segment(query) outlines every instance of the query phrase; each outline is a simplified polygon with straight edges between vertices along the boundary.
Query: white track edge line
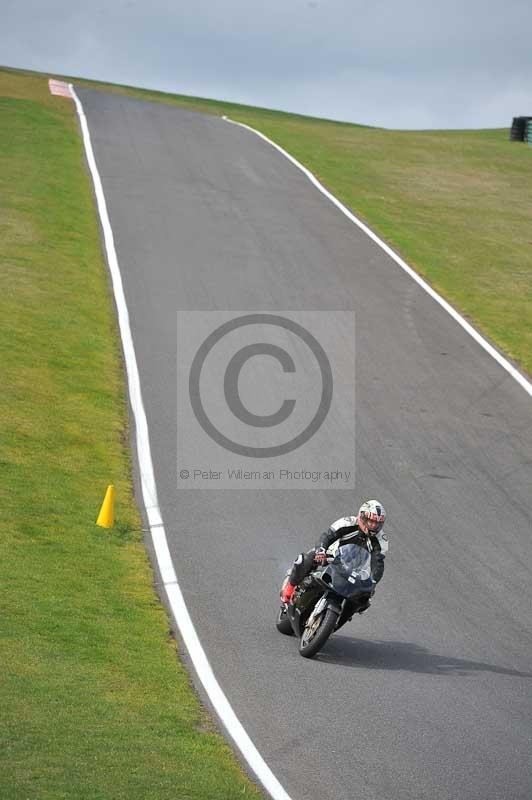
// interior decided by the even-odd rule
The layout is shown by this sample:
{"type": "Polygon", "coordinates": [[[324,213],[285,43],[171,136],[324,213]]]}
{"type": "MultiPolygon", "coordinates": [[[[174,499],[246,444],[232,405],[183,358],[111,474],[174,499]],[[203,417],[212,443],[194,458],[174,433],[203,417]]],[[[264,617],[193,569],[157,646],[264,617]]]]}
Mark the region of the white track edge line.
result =
{"type": "Polygon", "coordinates": [[[243,757],[260,782],[274,800],[291,800],[260,754],[237,717],[215,676],[195,630],[179,586],[169,550],[163,522],[159,510],[146,416],[142,399],[139,375],[133,343],[124,291],[107,207],[100,177],[96,164],[87,122],[82,105],[72,84],[69,84],[79,117],[87,161],[93,181],[99,215],[104,236],[104,243],[111,276],[126,366],[130,399],[135,421],[136,440],[143,500],[148,518],[155,553],[162,580],[174,618],[198,676],[217,714],[243,757]]]}
{"type": "Polygon", "coordinates": [[[451,305],[437,292],[411,267],[367,226],[322,185],[315,175],[279,145],[258,130],[250,126],[223,115],[222,119],[232,124],[245,128],[261,138],[276,149],[299,169],[303,172],[313,185],[335,205],[345,216],[365,233],[383,250],[422,288],[487,352],[515,379],[528,394],[532,397],[532,383],[518,370],[494,347],[451,305]]]}

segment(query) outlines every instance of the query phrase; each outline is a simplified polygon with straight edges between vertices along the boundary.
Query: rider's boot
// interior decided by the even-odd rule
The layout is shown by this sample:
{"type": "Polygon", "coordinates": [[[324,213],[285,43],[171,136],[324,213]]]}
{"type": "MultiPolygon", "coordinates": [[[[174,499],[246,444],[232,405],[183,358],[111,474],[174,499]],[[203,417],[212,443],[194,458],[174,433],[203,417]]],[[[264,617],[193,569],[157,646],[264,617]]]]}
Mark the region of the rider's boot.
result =
{"type": "Polygon", "coordinates": [[[297,587],[294,584],[290,583],[289,578],[286,578],[281,590],[281,601],[286,604],[290,603],[297,587]]]}

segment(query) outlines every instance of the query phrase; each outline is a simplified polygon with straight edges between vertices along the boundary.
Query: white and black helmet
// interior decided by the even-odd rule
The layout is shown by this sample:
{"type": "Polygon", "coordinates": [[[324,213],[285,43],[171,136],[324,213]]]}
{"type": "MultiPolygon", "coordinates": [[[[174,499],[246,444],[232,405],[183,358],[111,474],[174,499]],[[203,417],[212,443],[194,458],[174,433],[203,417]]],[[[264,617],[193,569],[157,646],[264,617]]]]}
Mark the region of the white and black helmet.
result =
{"type": "Polygon", "coordinates": [[[382,529],[386,518],[386,512],[379,500],[368,500],[362,504],[359,510],[357,520],[359,528],[364,534],[375,535],[379,533],[382,529]]]}

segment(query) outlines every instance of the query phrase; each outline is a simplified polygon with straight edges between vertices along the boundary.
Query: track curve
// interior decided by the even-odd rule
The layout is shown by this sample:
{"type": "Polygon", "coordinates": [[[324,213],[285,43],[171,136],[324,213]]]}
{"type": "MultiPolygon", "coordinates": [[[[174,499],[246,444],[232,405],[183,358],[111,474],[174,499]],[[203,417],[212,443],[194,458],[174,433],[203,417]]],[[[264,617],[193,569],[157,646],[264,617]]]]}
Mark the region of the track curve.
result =
{"type": "Polygon", "coordinates": [[[531,405],[528,396],[450,317],[275,150],[250,133],[216,118],[77,88],[85,110],[112,223],[130,317],[149,428],[159,499],[178,578],[200,638],[225,693],[264,758],[294,800],[319,797],[327,800],[427,798],[527,799],[531,796],[530,725],[532,706],[532,558],[530,554],[532,465],[531,405]],[[389,510],[391,549],[383,582],[370,612],[333,638],[317,661],[302,661],[292,640],[275,631],[276,591],[286,564],[334,518],[351,511],[358,498],[346,491],[176,491],[176,309],[289,309],[332,310],[355,309],[357,341],[357,484],[361,495],[378,495],[389,510]],[[223,576],[215,585],[204,576],[223,576]]]}

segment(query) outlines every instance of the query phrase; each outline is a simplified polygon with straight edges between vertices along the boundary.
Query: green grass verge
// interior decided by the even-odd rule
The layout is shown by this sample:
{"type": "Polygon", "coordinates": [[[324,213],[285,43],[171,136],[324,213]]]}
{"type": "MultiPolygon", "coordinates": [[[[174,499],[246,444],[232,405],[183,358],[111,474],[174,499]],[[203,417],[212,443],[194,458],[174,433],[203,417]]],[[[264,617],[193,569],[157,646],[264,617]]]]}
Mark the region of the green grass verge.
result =
{"type": "Polygon", "coordinates": [[[509,141],[509,130],[432,131],[418,132],[382,130],[233,104],[76,79],[78,83],[208,113],[222,114],[255,127],[280,144],[315,173],[328,188],[366,222],[480,330],[524,370],[532,375],[532,147],[509,141]]]}
{"type": "MultiPolygon", "coordinates": [[[[2,680],[0,684],[0,797],[12,800],[27,798],[223,798],[258,796],[217,734],[202,730],[207,723],[176,657],[165,615],[155,596],[132,495],[123,375],[108,282],[103,265],[93,202],[72,107],[68,101],[50,97],[43,76],[5,68],[0,71],[0,330],[0,350],[5,376],[0,402],[3,419],[0,488],[3,513],[0,546],[2,680]],[[120,523],[110,534],[92,525],[108,481],[116,483],[120,523]]],[[[78,80],[82,84],[209,113],[226,114],[263,131],[297,157],[503,350],[532,373],[532,192],[532,148],[508,141],[508,131],[393,132],[231,104],[78,80]]]]}
{"type": "Polygon", "coordinates": [[[0,355],[2,364],[0,482],[2,515],[0,542],[0,709],[0,797],[6,800],[82,799],[195,800],[262,796],[241,771],[225,741],[211,726],[193,691],[169,633],[168,620],[156,596],[132,492],[123,371],[109,283],[103,260],[94,206],[72,102],[49,96],[45,79],[0,72],[0,355]],[[117,487],[118,525],[110,532],[95,527],[94,520],[108,482],[117,487]]]}

